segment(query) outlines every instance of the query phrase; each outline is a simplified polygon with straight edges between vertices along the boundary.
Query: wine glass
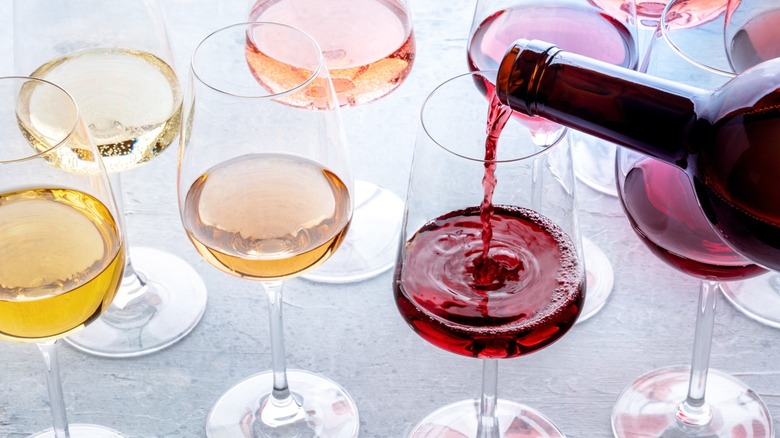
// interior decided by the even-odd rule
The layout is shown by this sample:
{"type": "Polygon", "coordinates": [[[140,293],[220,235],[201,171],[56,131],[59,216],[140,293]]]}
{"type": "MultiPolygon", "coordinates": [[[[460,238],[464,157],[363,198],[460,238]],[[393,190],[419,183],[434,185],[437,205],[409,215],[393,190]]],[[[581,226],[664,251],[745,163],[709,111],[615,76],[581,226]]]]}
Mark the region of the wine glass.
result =
{"type": "MultiPolygon", "coordinates": [[[[564,49],[627,68],[636,68],[638,57],[633,4],[631,0],[610,1],[605,4],[582,0],[477,0],[471,27],[467,55],[469,67],[472,71],[496,69],[508,47],[518,38],[538,39],[554,43],[564,49]]],[[[568,130],[574,156],[575,173],[580,181],[606,195],[615,196],[614,165],[615,145],[578,131],[568,130]]],[[[589,284],[586,306],[579,320],[584,321],[596,313],[604,306],[612,290],[613,272],[610,261],[599,247],[585,236],[583,240],[589,284]]],[[[538,144],[545,145],[557,138],[564,129],[561,125],[539,117],[530,117],[518,114],[528,125],[538,144]]]]}
{"type": "MultiPolygon", "coordinates": [[[[765,270],[733,251],[722,241],[705,216],[696,200],[694,189],[687,175],[677,167],[628,150],[619,150],[616,159],[616,172],[621,202],[628,218],[636,233],[653,253],[675,269],[700,280],[700,288],[691,365],[664,367],[642,375],[621,393],[611,413],[614,436],[621,438],[644,436],[717,437],[749,436],[754,438],[774,436],[772,420],[767,408],[758,395],[735,377],[709,367],[717,296],[724,281],[746,279],[762,274],[765,270]]],[[[661,27],[650,47],[645,69],[648,73],[701,87],[717,87],[727,79],[719,71],[694,63],[678,54],[675,43],[680,37],[695,38],[699,44],[705,43],[703,36],[708,26],[718,26],[710,21],[696,26],[688,23],[681,27],[676,26],[675,19],[688,19],[676,13],[674,0],[667,7],[661,19],[661,27]]]]}
{"type": "Polygon", "coordinates": [[[450,79],[435,89],[423,105],[408,190],[404,223],[394,279],[394,293],[398,310],[413,330],[430,343],[453,353],[483,359],[482,397],[458,402],[435,410],[414,427],[409,437],[564,437],[563,433],[548,419],[530,407],[497,397],[497,360],[527,355],[554,343],[573,326],[582,309],[585,291],[585,274],[576,219],[574,180],[570,148],[564,132],[551,146],[541,148],[533,142],[529,129],[505,107],[498,105],[496,97],[486,99],[484,90],[491,96],[495,71],[477,71],[450,79]]]}
{"type": "MultiPolygon", "coordinates": [[[[177,135],[181,118],[181,87],[173,66],[172,56],[159,4],[154,0],[130,0],[119,2],[96,0],[71,0],[53,3],[45,0],[19,0],[14,2],[15,42],[15,68],[18,73],[43,78],[59,84],[74,96],[102,156],[120,205],[123,206],[121,174],[152,159],[163,152],[177,135]]],[[[138,356],[158,351],[180,340],[195,327],[204,312],[207,298],[205,284],[198,273],[178,256],[145,246],[129,246],[129,251],[121,287],[109,309],[90,327],[67,338],[68,343],[81,350],[98,356],[117,357],[138,356]]]]}
{"type": "MultiPolygon", "coordinates": [[[[343,113],[355,116],[354,122],[361,128],[348,130],[348,135],[353,132],[362,135],[349,141],[359,146],[371,140],[367,135],[379,131],[355,107],[364,105],[386,96],[398,88],[410,74],[416,53],[416,48],[409,1],[403,0],[254,0],[248,18],[253,21],[269,21],[289,24],[311,35],[321,46],[340,105],[349,109],[343,113]]],[[[378,275],[393,267],[404,202],[393,192],[367,180],[357,179],[355,183],[355,211],[350,231],[339,251],[317,270],[306,274],[305,279],[319,282],[340,283],[359,281],[378,275]]],[[[385,125],[388,118],[374,118],[385,125]]]]}
{"type": "Polygon", "coordinates": [[[337,103],[319,45],[298,29],[278,23],[255,22],[232,25],[209,34],[197,47],[192,58],[189,91],[185,99],[177,180],[180,214],[187,235],[201,256],[215,267],[231,275],[259,281],[268,299],[271,343],[272,371],[256,374],[236,384],[218,399],[208,415],[206,431],[209,437],[272,436],[356,437],[359,425],[357,409],[348,393],[335,382],[312,372],[286,369],[282,313],[282,286],[285,279],[295,277],[321,264],[339,247],[349,227],[353,208],[352,177],[341,129],[337,103]]]}
{"type": "Polygon", "coordinates": [[[0,83],[0,178],[0,338],[16,342],[37,343],[45,363],[53,427],[33,437],[77,437],[102,438],[121,437],[119,433],[106,427],[89,424],[68,424],[58,363],[57,340],[83,328],[107,309],[119,287],[125,262],[124,236],[108,177],[74,100],[61,88],[47,81],[25,77],[1,77],[0,83]]]}

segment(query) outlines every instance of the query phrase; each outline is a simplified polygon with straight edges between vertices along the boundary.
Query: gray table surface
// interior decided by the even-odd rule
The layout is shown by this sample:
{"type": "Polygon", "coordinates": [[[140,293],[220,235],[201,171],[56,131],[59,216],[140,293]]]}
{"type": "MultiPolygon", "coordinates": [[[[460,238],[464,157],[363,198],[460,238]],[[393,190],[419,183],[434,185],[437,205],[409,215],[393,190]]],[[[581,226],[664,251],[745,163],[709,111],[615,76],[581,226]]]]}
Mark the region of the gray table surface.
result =
{"type": "MultiPolygon", "coordinates": [[[[162,352],[134,359],[101,359],[61,344],[61,364],[66,403],[70,422],[90,422],[113,427],[128,437],[204,437],[204,421],[213,402],[235,382],[270,367],[266,304],[258,285],[225,275],[203,262],[187,240],[180,225],[175,192],[176,151],[174,147],[153,161],[123,175],[130,241],[179,254],[199,271],[208,286],[209,302],[203,319],[190,335],[162,352]]],[[[616,199],[582,186],[578,188],[581,226],[585,234],[602,247],[616,267],[614,289],[606,306],[592,318],[578,325],[557,344],[532,355],[499,363],[499,395],[535,407],[548,416],[571,438],[611,437],[610,411],[619,392],[638,376],[657,367],[689,363],[696,307],[698,281],[672,270],[649,253],[630,228],[616,199]]],[[[328,285],[297,279],[288,282],[284,293],[288,366],[320,372],[341,383],[352,395],[360,409],[361,437],[401,437],[428,412],[449,403],[479,395],[481,362],[442,351],[423,341],[406,326],[393,305],[390,271],[374,278],[354,284],[328,285]]],[[[402,196],[405,192],[419,108],[427,92],[444,79],[466,70],[465,47],[474,1],[463,0],[412,0],[418,53],[411,76],[394,94],[371,104],[343,111],[344,123],[353,153],[356,176],[379,184],[402,196]]],[[[780,332],[743,316],[721,297],[715,326],[712,366],[740,378],[761,395],[778,421],[780,413],[780,347],[774,342],[780,332]]],[[[51,426],[42,361],[36,346],[1,342],[0,347],[0,437],[23,437],[51,426]]],[[[184,68],[194,45],[208,32],[230,22],[243,21],[245,2],[213,2],[206,0],[163,0],[179,68],[184,68]]],[[[12,74],[11,0],[0,0],[0,75],[12,74]]]]}

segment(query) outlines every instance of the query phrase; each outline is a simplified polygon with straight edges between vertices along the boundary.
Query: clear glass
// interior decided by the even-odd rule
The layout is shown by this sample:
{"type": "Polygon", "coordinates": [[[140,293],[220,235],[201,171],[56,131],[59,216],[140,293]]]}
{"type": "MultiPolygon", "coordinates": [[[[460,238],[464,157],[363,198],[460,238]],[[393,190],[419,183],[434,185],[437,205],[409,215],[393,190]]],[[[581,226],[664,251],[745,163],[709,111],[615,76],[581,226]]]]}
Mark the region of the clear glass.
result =
{"type": "Polygon", "coordinates": [[[121,220],[106,171],[74,100],[64,90],[49,82],[26,77],[1,77],[0,82],[0,184],[0,244],[2,256],[0,267],[0,282],[3,286],[3,299],[0,303],[0,339],[16,342],[35,342],[42,353],[45,365],[53,427],[32,436],[63,438],[114,438],[122,436],[112,429],[97,425],[68,423],[57,354],[57,340],[79,331],[105,311],[119,288],[125,261],[125,248],[121,220]]]}
{"type": "MultiPolygon", "coordinates": [[[[120,206],[124,207],[121,174],[152,159],[166,149],[178,133],[181,116],[181,86],[176,74],[162,13],[157,0],[130,0],[119,2],[96,0],[70,0],[54,3],[44,0],[18,0],[14,2],[15,44],[15,69],[17,73],[45,78],[62,85],[76,99],[108,169],[120,206]]],[[[73,346],[90,354],[109,357],[139,356],[159,351],[187,335],[196,325],[204,312],[207,298],[205,284],[197,272],[179,256],[146,246],[130,246],[120,291],[108,311],[87,329],[65,339],[73,346]]],[[[122,217],[127,222],[134,211],[125,211],[122,217]]]]}
{"type": "Polygon", "coordinates": [[[761,62],[780,57],[780,34],[776,29],[780,22],[780,4],[770,1],[758,0],[720,0],[727,3],[727,11],[724,22],[724,42],[732,70],[739,73],[761,62]]]}
{"type": "MultiPolygon", "coordinates": [[[[467,59],[470,70],[495,69],[510,45],[518,38],[539,39],[556,44],[563,49],[629,68],[636,68],[638,61],[635,15],[632,2],[627,0],[596,2],[584,0],[477,0],[468,41],[467,59]]],[[[575,159],[574,164],[576,177],[587,186],[609,196],[616,196],[614,173],[615,145],[574,130],[567,130],[575,159]]],[[[596,314],[606,303],[612,290],[614,276],[611,262],[601,249],[587,236],[583,238],[589,280],[589,291],[585,310],[580,319],[581,323],[596,314]]],[[[539,117],[525,118],[537,144],[546,145],[558,138],[565,128],[539,117]]]]}
{"type": "Polygon", "coordinates": [[[583,309],[585,273],[581,258],[582,251],[576,217],[575,184],[570,147],[564,132],[551,146],[538,146],[520,117],[510,117],[499,138],[496,155],[486,155],[486,131],[489,101],[484,94],[494,70],[458,76],[443,83],[430,94],[423,105],[408,188],[404,224],[393,286],[399,313],[422,338],[450,352],[483,359],[482,396],[445,406],[427,416],[411,430],[410,437],[510,437],[514,436],[563,437],[564,433],[540,413],[519,403],[498,398],[498,360],[526,355],[551,344],[569,330],[583,309]],[[492,191],[491,238],[485,239],[480,205],[488,205],[484,184],[490,185],[492,168],[497,182],[492,191]],[[545,224],[544,237],[528,237],[525,224],[545,224]],[[539,327],[554,328],[552,337],[542,335],[527,343],[539,327]]]}
{"type": "Polygon", "coordinates": [[[300,30],[283,24],[255,22],[232,25],[209,34],[197,47],[192,58],[180,140],[177,184],[180,214],[187,235],[201,256],[216,268],[228,274],[260,282],[268,300],[272,370],[251,376],[235,385],[219,398],[208,415],[205,434],[210,437],[259,436],[356,437],[359,429],[358,412],[353,400],[340,385],[313,372],[287,369],[283,336],[282,287],[285,279],[298,276],[320,265],[335,252],[344,238],[352,216],[354,196],[351,168],[345,146],[337,102],[318,44],[300,30]]]}
{"type": "MultiPolygon", "coordinates": [[[[410,74],[416,53],[409,0],[257,0],[251,3],[249,19],[253,21],[268,21],[289,24],[311,35],[321,47],[344,115],[361,129],[347,129],[347,139],[353,147],[360,148],[372,140],[365,133],[379,132],[388,119],[383,117],[363,117],[373,108],[364,106],[395,91],[410,74]]],[[[392,191],[366,179],[357,179],[355,186],[355,212],[350,231],[339,251],[318,269],[305,275],[308,280],[330,283],[344,283],[361,281],[378,275],[393,267],[403,210],[403,201],[392,191]]]]}
{"type": "MultiPolygon", "coordinates": [[[[642,212],[655,210],[664,214],[666,226],[649,229],[648,224],[657,223],[658,219],[629,217],[638,234],[654,253],[675,268],[701,279],[691,362],[689,366],[672,366],[654,370],[640,377],[621,393],[612,411],[612,426],[615,437],[657,436],[728,438],[744,432],[755,438],[774,436],[772,420],[767,408],[759,396],[742,382],[728,374],[709,367],[716,304],[719,293],[730,283],[724,281],[735,278],[748,278],[766,272],[729,250],[712,229],[695,200],[693,187],[683,172],[669,165],[627,150],[619,150],[617,156],[616,171],[621,198],[627,212],[634,211],[639,200],[645,203],[642,212]],[[682,174],[676,182],[687,186],[671,190],[675,173],[682,174]],[[648,194],[637,193],[636,189],[640,184],[648,194]],[[667,193],[662,201],[654,193],[667,193]]],[[[671,1],[661,19],[660,28],[651,44],[643,69],[650,74],[706,88],[717,88],[729,78],[723,71],[697,63],[690,58],[680,56],[680,46],[696,43],[700,48],[713,49],[712,62],[723,64],[722,46],[711,47],[706,43],[708,35],[721,38],[718,29],[722,27],[722,15],[709,18],[702,22],[690,21],[688,16],[678,13],[676,1],[671,1]]],[[[695,11],[695,0],[684,0],[685,7],[695,11]]]]}

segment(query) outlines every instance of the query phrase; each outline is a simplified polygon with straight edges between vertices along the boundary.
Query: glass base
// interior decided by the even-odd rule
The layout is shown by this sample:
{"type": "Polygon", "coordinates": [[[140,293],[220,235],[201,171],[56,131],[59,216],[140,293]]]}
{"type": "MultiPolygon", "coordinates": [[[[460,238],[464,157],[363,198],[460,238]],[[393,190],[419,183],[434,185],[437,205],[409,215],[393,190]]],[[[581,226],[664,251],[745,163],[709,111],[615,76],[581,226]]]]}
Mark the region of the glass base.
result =
{"type": "MultiPolygon", "coordinates": [[[[477,438],[479,400],[464,400],[443,407],[431,413],[415,426],[408,436],[410,438],[477,438]]],[[[499,437],[505,437],[564,438],[565,436],[550,420],[537,411],[527,406],[507,400],[499,399],[497,403],[496,412],[499,425],[499,437]]]]}
{"type": "Polygon", "coordinates": [[[116,305],[124,291],[121,287],[111,307],[99,318],[84,329],[64,339],[72,346],[89,354],[105,357],[133,357],[153,353],[173,344],[191,332],[200,320],[206,307],[207,296],[205,284],[198,273],[182,259],[166,252],[146,247],[130,248],[131,260],[138,277],[145,281],[143,292],[121,308],[116,305]]]}
{"type": "Polygon", "coordinates": [[[615,176],[616,145],[578,131],[570,130],[569,135],[573,158],[573,164],[575,175],[581,182],[597,191],[610,196],[617,197],[617,190],[615,176]]]}
{"type": "Polygon", "coordinates": [[[780,274],[771,272],[746,280],[731,282],[722,282],[722,288],[723,294],[732,305],[745,315],[754,320],[771,327],[780,328],[780,274]]]}
{"type": "Polygon", "coordinates": [[[378,275],[388,270],[394,265],[400,237],[400,230],[405,203],[395,194],[372,183],[361,181],[355,181],[356,203],[350,228],[340,247],[325,263],[303,276],[307,280],[326,283],[347,283],[361,281],[378,275]]]}
{"type": "MultiPolygon", "coordinates": [[[[112,429],[98,425],[84,424],[73,424],[69,425],[69,438],[122,438],[123,436],[118,432],[112,429]]],[[[48,429],[32,435],[28,438],[56,438],[53,429],[48,429]]]]}
{"type": "Polygon", "coordinates": [[[618,438],[648,438],[653,437],[676,438],[731,438],[736,437],[769,438],[774,436],[772,420],[767,408],[758,395],[740,381],[730,375],[713,369],[709,370],[706,389],[706,400],[710,407],[713,416],[710,422],[698,427],[685,425],[676,418],[677,406],[684,401],[687,395],[690,370],[689,366],[675,366],[656,370],[642,376],[621,393],[612,411],[612,425],[614,436],[618,438]]]}
{"type": "Polygon", "coordinates": [[[254,437],[272,436],[340,438],[353,438],[358,436],[359,422],[357,407],[347,392],[338,384],[320,375],[300,370],[288,370],[287,374],[289,386],[295,398],[301,400],[306,416],[297,422],[290,425],[271,428],[262,423],[260,416],[262,402],[273,389],[273,375],[270,371],[254,375],[238,383],[219,398],[210,411],[206,423],[206,436],[211,438],[254,437]]]}
{"type": "Polygon", "coordinates": [[[605,304],[613,288],[614,280],[614,273],[611,263],[603,251],[594,243],[586,237],[582,237],[583,251],[586,269],[586,278],[587,288],[583,310],[577,322],[584,322],[598,312],[605,304]]]}

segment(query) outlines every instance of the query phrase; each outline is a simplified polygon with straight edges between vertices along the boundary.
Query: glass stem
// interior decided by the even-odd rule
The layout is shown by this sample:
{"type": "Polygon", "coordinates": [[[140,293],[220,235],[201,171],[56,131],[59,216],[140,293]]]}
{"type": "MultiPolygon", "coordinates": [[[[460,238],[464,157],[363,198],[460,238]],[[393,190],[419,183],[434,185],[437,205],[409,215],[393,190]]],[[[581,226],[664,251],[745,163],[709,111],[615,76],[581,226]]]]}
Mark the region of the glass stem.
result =
{"type": "Polygon", "coordinates": [[[496,415],[497,397],[498,369],[498,361],[495,359],[483,359],[482,393],[479,405],[478,424],[476,438],[500,438],[498,419],[496,415]]]}
{"type": "Polygon", "coordinates": [[[705,400],[705,393],[711,350],[714,325],[714,319],[717,297],[721,286],[718,282],[710,280],[701,280],[697,314],[688,392],[686,399],[677,407],[676,418],[684,425],[696,427],[708,424],[712,418],[712,413],[709,406],[705,400]]]}
{"type": "Polygon", "coordinates": [[[59,370],[58,353],[56,341],[37,343],[38,347],[42,354],[46,370],[47,384],[53,423],[53,432],[55,438],[70,438],[69,432],[61,380],[59,370]]]}
{"type": "Polygon", "coordinates": [[[262,407],[261,418],[262,422],[271,427],[276,427],[292,423],[305,418],[306,414],[302,407],[302,401],[295,398],[289,388],[287,378],[283,328],[282,296],[283,282],[279,281],[262,282],[268,301],[271,344],[272,370],[273,376],[273,389],[262,407]]]}
{"type": "Polygon", "coordinates": [[[133,266],[130,255],[129,250],[128,236],[129,232],[126,226],[125,209],[122,185],[121,182],[121,172],[109,172],[110,181],[115,198],[121,227],[124,231],[125,247],[127,250],[125,266],[121,286],[112,304],[112,307],[123,309],[129,304],[145,293],[146,280],[136,272],[133,266]]]}

